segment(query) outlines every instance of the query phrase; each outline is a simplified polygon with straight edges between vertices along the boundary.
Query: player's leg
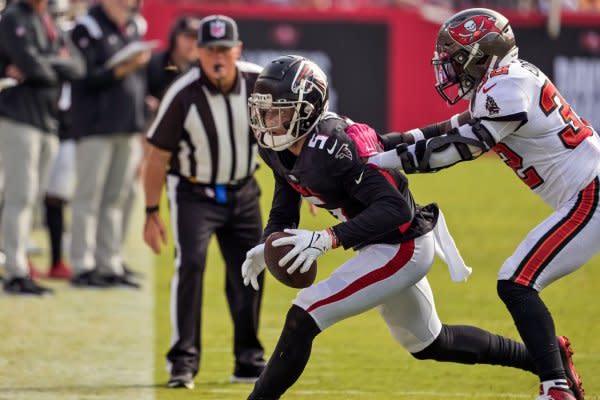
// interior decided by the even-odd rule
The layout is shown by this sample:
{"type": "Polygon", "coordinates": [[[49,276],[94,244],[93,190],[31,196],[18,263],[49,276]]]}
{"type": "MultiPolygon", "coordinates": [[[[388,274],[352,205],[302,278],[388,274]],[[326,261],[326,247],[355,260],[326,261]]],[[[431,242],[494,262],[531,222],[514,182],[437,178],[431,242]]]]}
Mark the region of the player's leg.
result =
{"type": "Polygon", "coordinates": [[[308,362],[313,340],[318,333],[337,322],[375,307],[383,302],[389,297],[418,282],[430,269],[434,254],[432,234],[428,234],[424,236],[399,245],[378,244],[365,247],[354,257],[343,264],[326,279],[308,288],[301,290],[294,301],[295,306],[290,309],[281,336],[265,370],[257,382],[249,399],[277,399],[298,379],[308,362]]]}
{"type": "Polygon", "coordinates": [[[258,333],[260,310],[263,291],[264,273],[259,276],[259,291],[254,290],[251,286],[245,286],[239,269],[245,259],[246,252],[259,243],[262,232],[262,220],[259,204],[259,191],[258,186],[254,180],[250,180],[244,187],[228,192],[231,202],[229,218],[226,224],[218,229],[216,233],[220,248],[226,264],[226,295],[234,326],[234,343],[235,367],[230,381],[237,383],[252,383],[258,378],[265,366],[264,349],[258,337],[258,333]]]}
{"type": "MultiPolygon", "coordinates": [[[[505,261],[499,273],[498,293],[511,314],[516,326],[534,361],[545,392],[552,387],[565,388],[567,384],[567,371],[572,376],[574,369],[565,371],[565,366],[561,357],[560,347],[556,337],[554,321],[551,314],[540,297],[538,292],[554,281],[576,270],[600,250],[600,211],[598,205],[598,195],[599,183],[596,179],[575,197],[553,213],[543,222],[531,231],[510,258],[505,261]]],[[[572,388],[580,398],[577,386],[572,388]]]]}
{"type": "Polygon", "coordinates": [[[467,364],[487,364],[514,367],[533,372],[534,368],[532,361],[524,345],[513,340],[494,334],[473,326],[459,325],[447,325],[441,323],[436,311],[433,295],[427,279],[424,278],[416,284],[400,293],[386,300],[378,309],[396,340],[412,354],[415,358],[423,360],[427,359],[446,362],[453,362],[467,364]]]}

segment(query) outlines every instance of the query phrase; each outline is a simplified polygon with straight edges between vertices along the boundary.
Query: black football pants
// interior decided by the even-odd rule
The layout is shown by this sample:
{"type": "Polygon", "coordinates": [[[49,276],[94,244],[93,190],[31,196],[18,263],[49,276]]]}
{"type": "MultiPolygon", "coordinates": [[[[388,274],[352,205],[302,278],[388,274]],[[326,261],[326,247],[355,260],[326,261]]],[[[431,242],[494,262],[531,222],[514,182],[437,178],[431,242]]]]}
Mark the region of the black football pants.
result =
{"type": "Polygon", "coordinates": [[[264,350],[257,336],[264,274],[259,277],[261,291],[255,291],[251,286],[245,287],[241,275],[241,266],[245,258],[245,253],[259,242],[262,232],[262,222],[259,205],[259,187],[253,178],[240,189],[227,189],[227,204],[217,204],[211,196],[210,187],[194,185],[180,179],[169,177],[169,193],[169,197],[175,244],[175,271],[171,283],[171,308],[172,334],[171,347],[166,358],[171,364],[171,374],[190,370],[194,375],[198,372],[201,353],[201,332],[203,281],[208,245],[212,235],[216,234],[226,266],[226,295],[234,325],[234,354],[236,362],[243,365],[259,365],[263,363],[264,350]]]}

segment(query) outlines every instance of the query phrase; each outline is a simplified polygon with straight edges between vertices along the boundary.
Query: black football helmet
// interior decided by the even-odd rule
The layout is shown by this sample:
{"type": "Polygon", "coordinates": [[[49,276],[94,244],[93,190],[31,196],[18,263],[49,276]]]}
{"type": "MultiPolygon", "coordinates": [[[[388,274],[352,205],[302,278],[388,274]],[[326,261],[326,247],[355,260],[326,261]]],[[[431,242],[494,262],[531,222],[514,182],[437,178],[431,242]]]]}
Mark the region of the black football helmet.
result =
{"type": "Polygon", "coordinates": [[[436,40],[434,56],[432,60],[436,77],[436,88],[439,94],[450,104],[454,104],[469,94],[474,89],[490,68],[496,68],[499,61],[512,52],[516,57],[518,53],[513,32],[506,17],[495,11],[483,8],[472,8],[457,13],[451,17],[441,26],[436,40]]]}
{"type": "Polygon", "coordinates": [[[267,65],[257,79],[253,93],[248,101],[250,124],[260,146],[278,151],[284,150],[314,129],[328,109],[328,83],[326,75],[314,62],[297,55],[289,55],[277,58],[267,65]]]}

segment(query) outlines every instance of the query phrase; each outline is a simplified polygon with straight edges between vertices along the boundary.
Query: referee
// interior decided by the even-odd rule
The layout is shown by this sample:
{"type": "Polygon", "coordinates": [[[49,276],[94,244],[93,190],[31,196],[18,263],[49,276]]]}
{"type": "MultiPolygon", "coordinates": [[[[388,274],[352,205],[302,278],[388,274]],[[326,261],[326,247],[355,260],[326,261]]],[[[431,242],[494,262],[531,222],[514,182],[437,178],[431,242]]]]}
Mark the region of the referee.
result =
{"type": "Polygon", "coordinates": [[[171,375],[167,387],[193,388],[200,361],[202,287],[208,243],[212,235],[216,234],[226,265],[226,294],[234,326],[234,347],[235,365],[231,382],[254,382],[264,369],[263,348],[257,336],[262,293],[243,285],[240,268],[247,251],[259,242],[262,230],[262,223],[258,199],[260,192],[253,175],[257,165],[257,146],[249,126],[246,102],[261,68],[253,64],[238,61],[242,48],[235,21],[223,15],[212,15],[200,20],[198,47],[199,63],[173,82],[163,97],[157,116],[148,133],[149,150],[144,184],[146,197],[146,219],[144,229],[144,240],[157,254],[166,240],[166,229],[158,211],[162,185],[166,178],[175,245],[175,271],[171,283],[172,340],[167,359],[171,375]]]}

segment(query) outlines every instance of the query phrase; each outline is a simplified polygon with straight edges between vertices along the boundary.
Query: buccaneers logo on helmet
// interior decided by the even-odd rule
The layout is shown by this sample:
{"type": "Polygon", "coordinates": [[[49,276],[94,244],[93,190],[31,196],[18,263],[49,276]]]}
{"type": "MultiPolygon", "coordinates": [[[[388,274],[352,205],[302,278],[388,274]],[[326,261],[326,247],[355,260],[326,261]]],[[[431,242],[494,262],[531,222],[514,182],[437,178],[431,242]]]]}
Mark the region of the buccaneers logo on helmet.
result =
{"type": "Polygon", "coordinates": [[[493,32],[501,34],[501,32],[496,25],[496,18],[491,16],[477,15],[455,26],[451,26],[448,30],[451,37],[456,41],[462,45],[470,45],[478,41],[486,35],[493,32]]]}

